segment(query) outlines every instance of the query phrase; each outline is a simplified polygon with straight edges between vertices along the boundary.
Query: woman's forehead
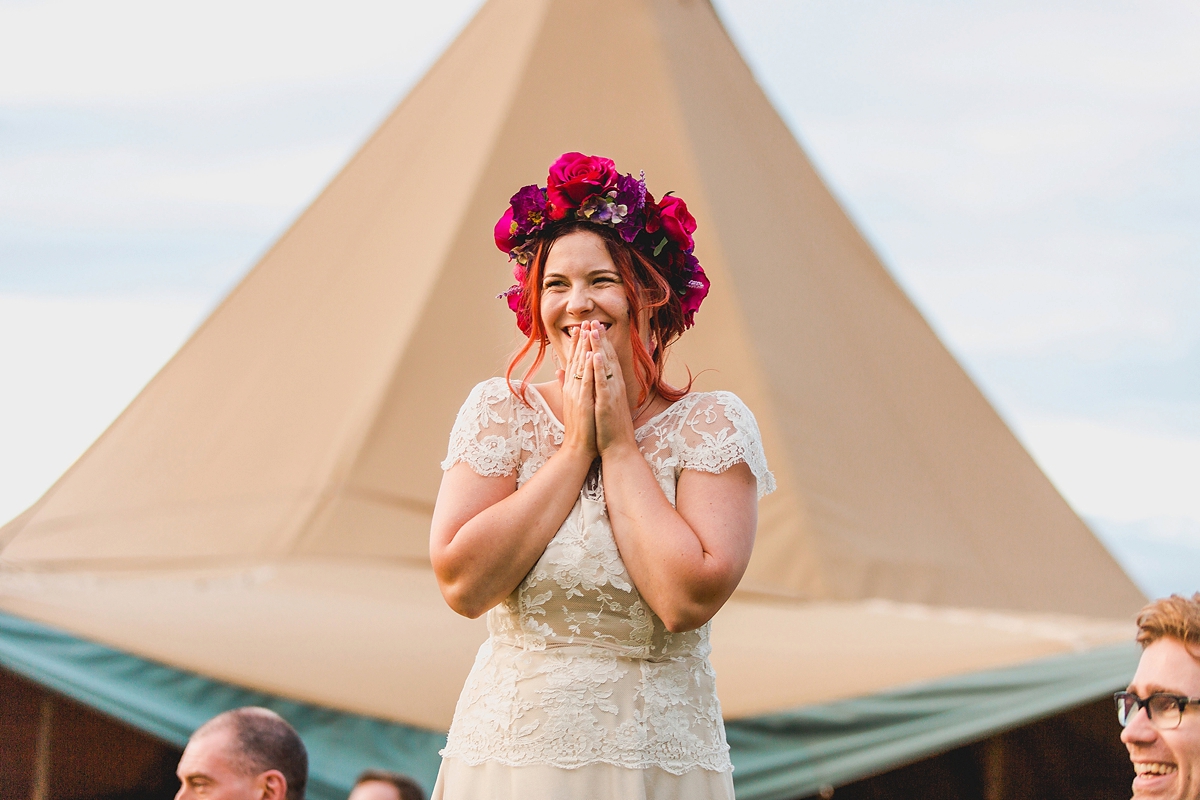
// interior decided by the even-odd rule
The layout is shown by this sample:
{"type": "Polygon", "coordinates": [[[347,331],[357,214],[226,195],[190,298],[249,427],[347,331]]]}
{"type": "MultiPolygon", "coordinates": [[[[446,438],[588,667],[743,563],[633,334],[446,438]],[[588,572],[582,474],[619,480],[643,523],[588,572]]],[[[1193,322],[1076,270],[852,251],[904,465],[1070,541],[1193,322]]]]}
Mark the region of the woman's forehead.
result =
{"type": "Polygon", "coordinates": [[[599,269],[616,270],[603,237],[588,231],[575,231],[555,240],[546,258],[545,272],[578,271],[591,271],[599,269]]]}

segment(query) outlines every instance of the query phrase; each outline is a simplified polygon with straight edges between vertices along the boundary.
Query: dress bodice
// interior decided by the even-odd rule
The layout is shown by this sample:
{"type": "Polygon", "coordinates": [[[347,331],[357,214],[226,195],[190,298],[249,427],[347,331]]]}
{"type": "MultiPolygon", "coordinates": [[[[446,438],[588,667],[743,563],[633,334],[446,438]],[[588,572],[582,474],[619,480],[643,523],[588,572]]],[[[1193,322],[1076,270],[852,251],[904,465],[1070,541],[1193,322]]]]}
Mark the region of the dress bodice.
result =
{"type": "MultiPolygon", "coordinates": [[[[598,461],[582,487],[579,499],[533,568],[508,598],[488,612],[489,639],[481,650],[458,705],[445,753],[477,763],[489,759],[512,765],[541,764],[570,767],[599,762],[632,767],[654,765],[677,774],[697,766],[719,771],[730,769],[709,654],[709,626],[672,634],[640,597],[622,561],[608,519],[598,461]]],[[[737,397],[727,392],[691,393],[638,428],[634,435],[661,488],[673,505],[678,477],[685,468],[718,473],[742,461],[749,465],[757,480],[760,497],[774,488],[754,418],[737,397]]],[[[478,384],[457,416],[444,469],[462,461],[482,476],[516,475],[519,488],[556,452],[563,440],[563,428],[533,387],[526,388],[527,404],[516,398],[501,378],[478,384]]]]}

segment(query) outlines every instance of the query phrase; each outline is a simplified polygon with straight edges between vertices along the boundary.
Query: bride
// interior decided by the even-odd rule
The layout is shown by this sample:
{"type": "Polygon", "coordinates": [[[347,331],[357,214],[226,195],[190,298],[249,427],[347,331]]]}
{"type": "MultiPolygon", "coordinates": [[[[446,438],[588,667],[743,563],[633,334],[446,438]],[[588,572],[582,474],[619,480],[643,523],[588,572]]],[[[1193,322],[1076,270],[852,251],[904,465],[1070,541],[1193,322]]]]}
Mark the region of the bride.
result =
{"type": "Polygon", "coordinates": [[[486,380],[471,391],[454,424],[431,529],[430,560],[449,607],[471,619],[487,613],[490,636],[481,648],[458,703],[433,796],[434,800],[561,798],[733,799],[732,770],[709,655],[709,621],[733,593],[751,557],[758,499],[774,488],[753,415],[733,393],[672,388],[662,377],[670,346],[691,323],[710,286],[692,251],[696,223],[682,200],[669,194],[656,202],[641,178],[618,174],[611,160],[568,152],[551,166],[547,186],[526,186],[516,193],[496,227],[496,244],[513,259],[517,284],[504,294],[528,340],[510,364],[507,377],[486,380]],[[548,351],[559,366],[555,381],[528,383],[548,351]],[[519,381],[511,373],[532,352],[532,364],[519,381]]]}

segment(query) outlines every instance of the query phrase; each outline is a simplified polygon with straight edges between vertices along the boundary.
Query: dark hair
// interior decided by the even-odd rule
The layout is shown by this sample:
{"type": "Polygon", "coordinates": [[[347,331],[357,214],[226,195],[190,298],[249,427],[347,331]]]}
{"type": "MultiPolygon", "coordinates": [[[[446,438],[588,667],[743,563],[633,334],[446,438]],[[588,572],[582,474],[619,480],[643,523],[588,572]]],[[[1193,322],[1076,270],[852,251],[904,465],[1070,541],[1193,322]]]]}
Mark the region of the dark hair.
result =
{"type": "Polygon", "coordinates": [[[398,791],[400,800],[426,800],[423,789],[411,778],[402,774],[385,770],[369,769],[360,774],[354,785],[356,787],[361,784],[372,781],[384,782],[393,785],[398,791]]]}
{"type": "Polygon", "coordinates": [[[245,773],[255,775],[271,770],[279,770],[287,783],[286,800],[304,800],[308,769],[308,759],[305,746],[294,728],[283,718],[269,709],[258,707],[243,707],[222,713],[205,723],[192,735],[193,739],[201,735],[227,726],[233,729],[236,740],[236,759],[245,773]]]}
{"type": "Polygon", "coordinates": [[[568,234],[583,231],[595,234],[602,239],[622,281],[629,306],[635,373],[640,389],[637,403],[641,404],[652,391],[670,402],[678,401],[690,391],[692,380],[684,388],[676,388],[666,383],[663,377],[668,348],[679,338],[685,327],[681,301],[672,290],[667,279],[652,260],[622,239],[612,228],[580,220],[570,220],[548,226],[538,236],[535,252],[522,286],[519,314],[529,314],[530,332],[527,341],[513,357],[505,374],[511,385],[513,369],[536,347],[537,351],[532,363],[523,376],[520,397],[524,400],[524,387],[543,361],[549,342],[540,313],[540,305],[546,260],[554,243],[568,234]],[[653,352],[647,349],[640,335],[641,313],[649,310],[649,331],[653,345],[653,352]]]}

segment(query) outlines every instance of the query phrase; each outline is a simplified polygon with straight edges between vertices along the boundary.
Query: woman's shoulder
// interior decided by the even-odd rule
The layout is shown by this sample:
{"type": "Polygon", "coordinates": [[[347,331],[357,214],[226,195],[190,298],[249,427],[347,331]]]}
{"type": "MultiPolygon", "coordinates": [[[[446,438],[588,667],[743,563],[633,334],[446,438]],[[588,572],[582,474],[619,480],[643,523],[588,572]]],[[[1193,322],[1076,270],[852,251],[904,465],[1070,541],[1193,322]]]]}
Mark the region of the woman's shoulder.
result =
{"type": "Polygon", "coordinates": [[[767,465],[759,429],[753,414],[737,395],[728,391],[691,392],[680,403],[678,434],[674,438],[679,467],[720,474],[738,462],[745,462],[757,479],[759,499],[775,489],[775,480],[767,465]]]}
{"type": "Polygon", "coordinates": [[[510,380],[499,376],[483,380],[474,386],[463,405],[464,412],[470,409],[469,413],[481,413],[494,419],[504,418],[519,424],[541,418],[546,401],[537,384],[526,384],[516,379],[510,380]]]}
{"type": "MultiPolygon", "coordinates": [[[[496,376],[481,381],[474,386],[470,394],[482,397],[493,397],[502,396],[506,394],[511,394],[508,381],[502,376],[496,376]]],[[[520,385],[520,381],[513,381],[511,385],[519,390],[520,385]]]]}
{"type": "Polygon", "coordinates": [[[710,417],[719,414],[735,422],[748,421],[757,429],[753,414],[743,401],[733,392],[725,390],[690,392],[673,406],[672,411],[689,420],[694,420],[699,417],[710,417]]]}
{"type": "Polygon", "coordinates": [[[521,387],[520,381],[509,382],[503,377],[498,376],[486,379],[476,384],[469,393],[463,406],[484,406],[491,407],[510,404],[512,400],[516,399],[521,387]]]}

